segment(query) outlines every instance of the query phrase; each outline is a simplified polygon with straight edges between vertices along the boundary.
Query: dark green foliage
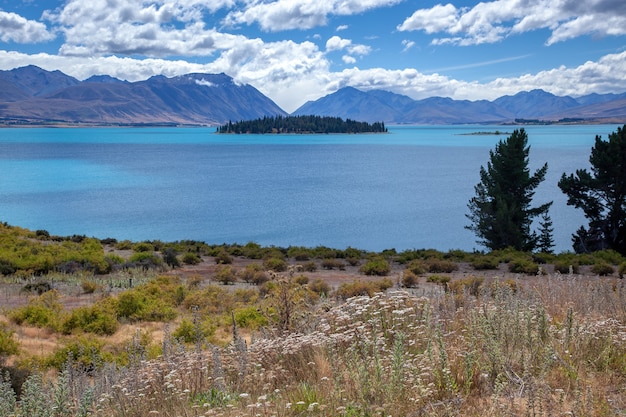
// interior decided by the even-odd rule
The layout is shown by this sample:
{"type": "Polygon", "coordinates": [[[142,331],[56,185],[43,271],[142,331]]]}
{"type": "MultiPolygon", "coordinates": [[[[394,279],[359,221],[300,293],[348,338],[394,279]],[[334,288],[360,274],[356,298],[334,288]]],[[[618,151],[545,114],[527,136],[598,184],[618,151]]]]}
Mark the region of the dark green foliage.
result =
{"type": "Polygon", "coordinates": [[[592,252],[603,249],[612,249],[626,256],[626,125],[610,134],[607,141],[602,140],[600,136],[596,136],[589,160],[591,165],[591,173],[585,169],[578,169],[575,173],[568,176],[564,173],[557,186],[568,196],[568,204],[583,210],[588,222],[587,227],[581,226],[574,234],[572,238],[574,250],[578,253],[592,252]]]}
{"type": "Polygon", "coordinates": [[[478,238],[477,242],[492,250],[510,247],[524,251],[533,251],[539,246],[539,236],[531,228],[534,218],[547,213],[552,203],[547,203],[537,207],[530,207],[536,188],[544,179],[548,168],[546,163],[531,176],[528,166],[530,149],[526,132],[522,129],[514,131],[506,140],[501,140],[490,153],[490,160],[485,168],[480,168],[480,181],[475,187],[476,196],[469,201],[468,206],[470,213],[465,216],[472,222],[466,228],[474,232],[478,238]]]}
{"type": "Polygon", "coordinates": [[[360,272],[366,275],[370,275],[385,276],[392,270],[387,260],[381,257],[377,257],[367,261],[360,269],[360,272]]]}
{"type": "Polygon", "coordinates": [[[538,273],[539,269],[539,265],[530,259],[522,257],[514,259],[510,261],[508,266],[510,272],[515,273],[530,275],[534,275],[538,273]]]}
{"type": "Polygon", "coordinates": [[[494,256],[490,255],[481,255],[475,257],[471,262],[472,267],[477,270],[493,270],[498,269],[500,262],[498,258],[494,256]]]}
{"type": "Polygon", "coordinates": [[[163,252],[163,260],[164,260],[166,264],[173,268],[176,268],[181,266],[179,261],[177,257],[178,253],[172,248],[166,248],[163,252]]]}
{"type": "Polygon", "coordinates": [[[225,250],[222,250],[218,252],[218,253],[215,257],[215,263],[220,264],[232,264],[233,260],[233,259],[229,253],[225,250]]]}
{"type": "Polygon", "coordinates": [[[434,259],[429,259],[426,263],[427,271],[433,273],[450,273],[458,270],[458,266],[456,262],[446,260],[434,259]]]}
{"type": "Polygon", "coordinates": [[[195,265],[199,264],[202,260],[201,260],[200,256],[195,253],[191,252],[187,252],[183,254],[182,258],[182,262],[187,265],[195,265]]]}
{"type": "Polygon", "coordinates": [[[546,212],[541,215],[541,218],[539,232],[539,238],[537,246],[538,251],[544,253],[553,253],[554,243],[553,234],[554,230],[552,221],[548,213],[546,212]]]}
{"type": "Polygon", "coordinates": [[[276,272],[283,272],[287,270],[288,265],[286,261],[282,259],[278,258],[268,258],[263,262],[263,266],[264,266],[266,270],[270,270],[276,272]]]}
{"type": "Polygon", "coordinates": [[[604,261],[598,261],[598,262],[592,265],[591,270],[592,273],[601,276],[605,276],[612,275],[615,271],[613,267],[608,263],[604,261]]]}
{"type": "Polygon", "coordinates": [[[280,116],[270,117],[266,116],[258,119],[247,121],[242,121],[235,123],[230,122],[217,128],[217,133],[234,133],[238,134],[245,133],[259,134],[280,133],[367,133],[372,132],[379,133],[388,132],[383,122],[376,122],[372,124],[365,122],[359,122],[349,119],[344,120],[338,117],[332,117],[312,116],[280,116]]]}

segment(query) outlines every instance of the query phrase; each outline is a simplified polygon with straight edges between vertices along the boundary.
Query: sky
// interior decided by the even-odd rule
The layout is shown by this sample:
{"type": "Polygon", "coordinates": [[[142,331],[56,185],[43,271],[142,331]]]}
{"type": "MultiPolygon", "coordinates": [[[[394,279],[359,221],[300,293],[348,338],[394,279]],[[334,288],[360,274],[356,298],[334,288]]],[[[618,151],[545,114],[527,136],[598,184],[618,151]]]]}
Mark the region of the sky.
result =
{"type": "Polygon", "coordinates": [[[32,64],[48,70],[59,70],[80,80],[104,74],[130,81],[144,80],[154,75],[174,76],[190,73],[226,73],[238,83],[250,84],[269,97],[287,112],[292,112],[309,100],[315,100],[347,85],[363,90],[383,89],[418,99],[437,96],[471,100],[493,99],[539,88],[557,95],[581,96],[592,93],[621,93],[626,91],[626,0],[507,0],[481,1],[454,0],[450,2],[395,0],[0,0],[0,71],[32,64]]]}

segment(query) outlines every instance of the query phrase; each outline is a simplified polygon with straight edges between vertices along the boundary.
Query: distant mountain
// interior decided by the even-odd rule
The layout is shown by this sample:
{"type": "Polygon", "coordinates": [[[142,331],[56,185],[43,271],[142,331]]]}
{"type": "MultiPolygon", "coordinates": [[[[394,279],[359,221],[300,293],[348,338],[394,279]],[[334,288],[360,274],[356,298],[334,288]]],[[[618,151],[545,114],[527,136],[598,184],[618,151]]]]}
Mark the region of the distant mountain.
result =
{"type": "Polygon", "coordinates": [[[0,71],[0,121],[15,123],[45,123],[50,122],[73,123],[120,124],[170,124],[219,125],[230,121],[247,120],[265,116],[286,115],[284,111],[272,101],[250,85],[239,85],[230,77],[224,74],[189,74],[171,78],[156,76],[144,81],[131,83],[104,75],[94,76],[82,82],[59,71],[50,72],[34,66],[30,66],[7,71],[0,71]]]}
{"type": "Polygon", "coordinates": [[[576,99],[568,96],[562,97],[540,90],[519,93],[512,96],[503,96],[493,101],[481,100],[477,101],[457,100],[440,97],[433,97],[421,100],[414,100],[406,96],[382,90],[361,91],[351,87],[347,87],[314,101],[307,102],[292,114],[297,115],[313,114],[323,116],[336,116],[369,122],[382,121],[388,124],[456,124],[479,123],[508,123],[520,119],[539,121],[558,121],[564,119],[584,119],[591,122],[602,121],[612,122],[619,121],[626,121],[626,94],[587,95],[576,99]]]}
{"type": "MultiPolygon", "coordinates": [[[[128,82],[106,75],[96,75],[82,81],[57,71],[47,71],[35,66],[27,66],[7,71],[0,71],[0,123],[9,124],[81,123],[90,124],[151,124],[222,125],[230,121],[252,120],[269,116],[288,115],[279,106],[250,85],[241,85],[225,74],[188,74],[175,77],[155,76],[140,82],[128,82]]],[[[492,101],[485,100],[471,101],[437,97],[415,100],[407,96],[383,90],[362,91],[352,87],[346,87],[315,101],[308,102],[291,114],[338,117],[372,123],[381,121],[387,124],[456,124],[479,123],[511,123],[521,119],[530,122],[602,122],[619,123],[626,122],[626,94],[591,94],[577,98],[557,96],[542,90],[534,90],[501,97],[492,101]]]]}

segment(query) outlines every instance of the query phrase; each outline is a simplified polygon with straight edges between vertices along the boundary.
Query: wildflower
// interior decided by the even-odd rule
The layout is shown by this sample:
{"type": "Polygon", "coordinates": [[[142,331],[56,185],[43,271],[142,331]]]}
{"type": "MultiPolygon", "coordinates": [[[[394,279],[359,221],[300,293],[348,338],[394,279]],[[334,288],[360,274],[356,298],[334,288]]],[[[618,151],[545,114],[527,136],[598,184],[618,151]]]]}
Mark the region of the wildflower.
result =
{"type": "Polygon", "coordinates": [[[243,393],[239,394],[239,397],[242,398],[248,398],[249,396],[249,394],[247,393],[243,393]]]}

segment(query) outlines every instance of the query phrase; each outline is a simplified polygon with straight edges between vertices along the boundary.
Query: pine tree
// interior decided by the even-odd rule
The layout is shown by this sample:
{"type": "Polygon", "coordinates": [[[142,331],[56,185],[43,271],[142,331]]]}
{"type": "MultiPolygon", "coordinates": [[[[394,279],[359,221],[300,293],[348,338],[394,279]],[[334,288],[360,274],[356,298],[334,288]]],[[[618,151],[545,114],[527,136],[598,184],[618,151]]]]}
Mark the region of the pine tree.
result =
{"type": "Polygon", "coordinates": [[[531,176],[528,166],[530,148],[527,144],[528,138],[524,129],[516,130],[505,140],[501,140],[491,152],[487,168],[480,166],[480,181],[475,187],[476,196],[469,201],[468,206],[470,213],[465,216],[472,222],[466,228],[473,231],[478,237],[478,243],[492,250],[510,247],[523,251],[532,251],[538,247],[539,237],[531,228],[534,218],[548,212],[552,202],[535,207],[530,207],[537,186],[544,180],[547,169],[547,163],[531,176]]]}
{"type": "Polygon", "coordinates": [[[537,247],[540,252],[545,253],[553,253],[554,244],[553,233],[553,224],[551,218],[547,212],[542,214],[540,224],[538,245],[537,247]]]}
{"type": "Polygon", "coordinates": [[[564,173],[557,186],[568,196],[567,204],[583,210],[589,223],[586,228],[581,226],[572,237],[575,252],[579,253],[607,249],[612,249],[626,256],[626,124],[625,126],[610,134],[607,141],[602,140],[600,136],[596,136],[589,160],[591,164],[591,173],[585,169],[580,169],[568,176],[564,173]]]}

